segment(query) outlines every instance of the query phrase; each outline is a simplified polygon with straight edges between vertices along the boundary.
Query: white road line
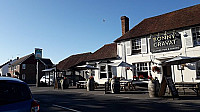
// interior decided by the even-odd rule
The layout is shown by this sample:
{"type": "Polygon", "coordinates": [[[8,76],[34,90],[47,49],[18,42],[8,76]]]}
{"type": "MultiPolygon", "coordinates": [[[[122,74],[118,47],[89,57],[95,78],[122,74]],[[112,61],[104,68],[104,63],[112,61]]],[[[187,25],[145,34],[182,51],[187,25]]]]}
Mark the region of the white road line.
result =
{"type": "Polygon", "coordinates": [[[52,106],[60,108],[67,110],[69,110],[75,112],[82,112],[74,109],[73,109],[61,106],[54,104],[52,106]]]}
{"type": "Polygon", "coordinates": [[[31,90],[31,92],[44,92],[49,90],[31,90]]]}
{"type": "Polygon", "coordinates": [[[132,99],[130,97],[118,96],[114,96],[117,97],[121,98],[132,99]]]}

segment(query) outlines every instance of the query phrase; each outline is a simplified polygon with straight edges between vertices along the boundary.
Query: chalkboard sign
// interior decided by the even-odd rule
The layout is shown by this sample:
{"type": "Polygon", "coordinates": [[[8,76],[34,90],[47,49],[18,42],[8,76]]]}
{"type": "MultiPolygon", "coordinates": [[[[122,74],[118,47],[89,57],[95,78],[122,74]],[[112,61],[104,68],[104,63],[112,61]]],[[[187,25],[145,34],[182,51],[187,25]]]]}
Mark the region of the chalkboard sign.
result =
{"type": "Polygon", "coordinates": [[[177,89],[176,89],[172,79],[171,77],[165,77],[167,84],[171,92],[173,97],[178,97],[179,96],[178,93],[177,89]]]}

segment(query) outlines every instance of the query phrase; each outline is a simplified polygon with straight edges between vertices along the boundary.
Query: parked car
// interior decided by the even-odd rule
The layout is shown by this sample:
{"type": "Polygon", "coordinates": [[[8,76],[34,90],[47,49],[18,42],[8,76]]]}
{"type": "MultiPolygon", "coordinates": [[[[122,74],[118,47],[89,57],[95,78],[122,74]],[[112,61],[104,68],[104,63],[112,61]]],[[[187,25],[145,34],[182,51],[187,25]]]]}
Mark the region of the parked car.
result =
{"type": "MultiPolygon", "coordinates": [[[[41,80],[40,78],[40,83],[47,83],[45,84],[49,85],[49,75],[45,75],[47,76],[42,76],[41,80]]],[[[50,75],[50,85],[53,85],[53,75],[50,75]]]]}
{"type": "Polygon", "coordinates": [[[33,99],[32,94],[27,84],[24,82],[18,79],[9,77],[0,77],[0,112],[38,112],[39,110],[39,105],[36,100],[33,99]]]}

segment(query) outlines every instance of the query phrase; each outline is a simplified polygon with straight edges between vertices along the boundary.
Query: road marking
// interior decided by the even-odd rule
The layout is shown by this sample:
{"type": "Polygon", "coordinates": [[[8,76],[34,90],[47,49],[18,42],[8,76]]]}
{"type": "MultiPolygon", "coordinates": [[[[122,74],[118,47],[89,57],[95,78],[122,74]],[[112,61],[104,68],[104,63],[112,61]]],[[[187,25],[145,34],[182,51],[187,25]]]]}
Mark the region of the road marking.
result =
{"type": "Polygon", "coordinates": [[[49,90],[31,90],[31,92],[44,92],[49,90]]]}
{"type": "Polygon", "coordinates": [[[69,110],[75,112],[82,112],[74,109],[73,109],[61,106],[54,104],[53,105],[54,107],[63,108],[61,109],[69,110]]]}
{"type": "Polygon", "coordinates": [[[132,99],[130,97],[118,96],[114,96],[117,97],[121,98],[132,99]]]}

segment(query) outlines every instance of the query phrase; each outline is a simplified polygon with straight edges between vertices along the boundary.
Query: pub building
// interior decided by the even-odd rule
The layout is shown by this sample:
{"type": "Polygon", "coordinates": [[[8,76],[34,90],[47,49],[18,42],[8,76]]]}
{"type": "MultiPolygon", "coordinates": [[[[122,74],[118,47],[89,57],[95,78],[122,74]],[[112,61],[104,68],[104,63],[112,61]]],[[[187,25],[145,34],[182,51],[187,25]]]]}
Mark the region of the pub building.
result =
{"type": "MultiPolygon", "coordinates": [[[[185,8],[164,14],[153,17],[147,18],[142,21],[130,30],[129,29],[129,18],[125,16],[121,16],[122,32],[122,36],[115,40],[115,43],[117,43],[117,54],[120,60],[133,65],[133,69],[127,69],[126,67],[122,69],[118,67],[118,71],[122,70],[125,75],[126,73],[127,79],[134,79],[136,76],[147,82],[148,77],[158,78],[159,82],[161,82],[163,75],[163,65],[162,63],[170,59],[181,56],[188,57],[200,57],[200,4],[185,8]]],[[[171,65],[171,77],[174,82],[200,82],[200,61],[195,62],[176,65],[171,65]]]]}

